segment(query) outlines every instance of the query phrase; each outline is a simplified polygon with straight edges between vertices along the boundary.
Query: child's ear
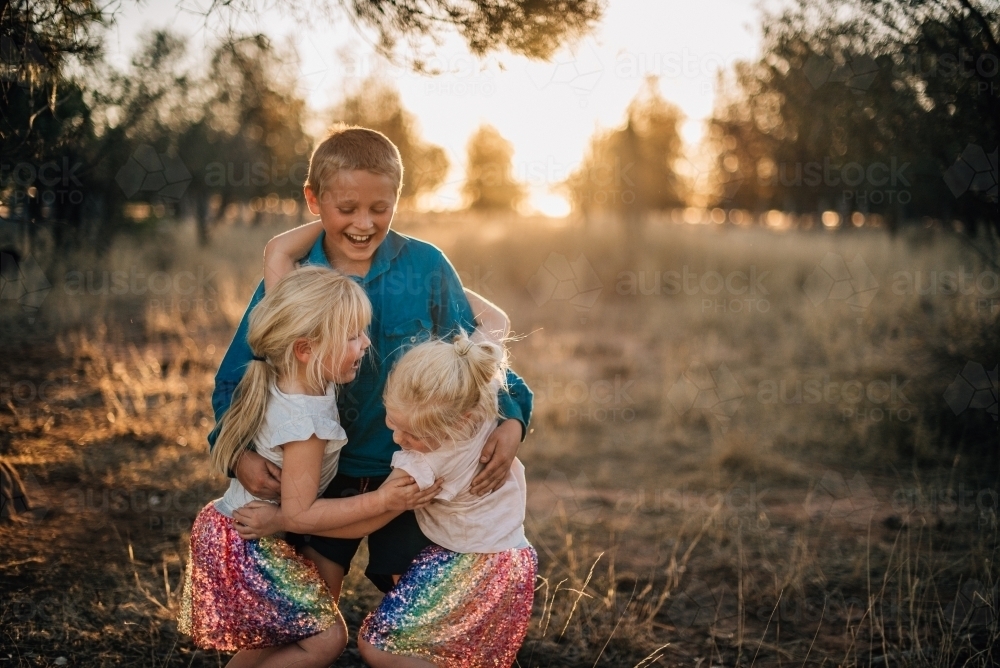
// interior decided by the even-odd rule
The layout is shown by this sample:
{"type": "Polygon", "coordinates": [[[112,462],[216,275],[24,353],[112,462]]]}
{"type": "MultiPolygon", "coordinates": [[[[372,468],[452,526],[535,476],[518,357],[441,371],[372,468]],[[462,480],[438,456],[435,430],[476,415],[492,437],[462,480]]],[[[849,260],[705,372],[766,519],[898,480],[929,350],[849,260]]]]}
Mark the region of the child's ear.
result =
{"type": "Polygon", "coordinates": [[[311,187],[307,184],[303,188],[305,198],[309,211],[314,215],[320,215],[320,204],[317,196],[313,191],[311,187]]]}
{"type": "Polygon", "coordinates": [[[293,353],[298,361],[302,363],[306,363],[310,360],[312,353],[311,343],[306,338],[300,338],[295,341],[293,345],[293,353]]]}

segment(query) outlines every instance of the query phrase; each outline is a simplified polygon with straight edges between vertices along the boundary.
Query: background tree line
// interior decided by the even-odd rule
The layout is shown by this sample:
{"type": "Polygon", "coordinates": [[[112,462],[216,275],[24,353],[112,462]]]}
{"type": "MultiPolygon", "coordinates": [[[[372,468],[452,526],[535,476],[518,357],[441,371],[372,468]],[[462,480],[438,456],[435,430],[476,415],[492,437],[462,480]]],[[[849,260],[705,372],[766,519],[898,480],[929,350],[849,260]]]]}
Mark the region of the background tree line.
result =
{"type": "Polygon", "coordinates": [[[776,209],[803,214],[834,210],[845,220],[853,212],[880,215],[891,229],[923,217],[959,222],[972,235],[983,229],[996,236],[1000,228],[997,206],[997,152],[1000,111],[1000,4],[973,0],[944,0],[932,3],[909,0],[839,0],[829,3],[798,3],[764,22],[764,54],[760,60],[738,64],[712,118],[710,140],[716,160],[716,204],[758,211],[776,209]]]}
{"type": "MultiPolygon", "coordinates": [[[[0,11],[0,198],[5,237],[0,244],[9,244],[12,233],[26,246],[41,228],[48,229],[58,248],[103,247],[134,218],[137,204],[149,205],[165,215],[192,215],[198,221],[199,237],[206,242],[213,223],[232,205],[264,200],[269,211],[284,198],[300,196],[312,140],[305,132],[306,108],[287,74],[297,54],[277,48],[263,36],[230,34],[217,45],[206,68],[193,73],[183,66],[185,40],[164,30],[149,35],[125,72],[113,69],[103,58],[102,37],[114,18],[114,6],[71,0],[1,0],[0,11]]],[[[378,51],[389,59],[419,70],[422,62],[420,47],[401,55],[394,45],[404,37],[410,47],[427,37],[429,43],[447,31],[458,32],[476,56],[500,49],[534,58],[546,58],[563,43],[589,31],[602,16],[603,0],[466,2],[453,0],[386,5],[375,0],[352,3],[349,9],[334,0],[311,3],[308,13],[289,0],[280,0],[277,7],[304,21],[349,19],[359,30],[373,34],[378,51]]],[[[413,117],[403,109],[397,92],[385,86],[351,91],[326,120],[363,123],[386,132],[402,150],[404,163],[420,165],[406,182],[403,197],[409,200],[441,183],[449,165],[442,150],[420,141],[413,117]]],[[[251,0],[212,4],[206,9],[209,19],[221,22],[261,11],[259,4],[251,0]]]]}
{"type": "MultiPolygon", "coordinates": [[[[715,163],[709,205],[761,213],[775,208],[811,221],[833,209],[844,226],[851,220],[880,220],[891,229],[926,218],[959,224],[965,233],[998,235],[997,151],[1000,111],[1000,6],[982,1],[852,0],[818,3],[801,0],[781,13],[763,17],[763,56],[720,75],[723,86],[704,146],[715,163]]],[[[59,0],[21,1],[3,3],[0,54],[3,63],[0,186],[9,217],[51,227],[58,246],[103,243],[125,224],[129,204],[144,203],[196,218],[201,239],[233,203],[268,202],[257,210],[274,210],[283,198],[298,197],[312,140],[305,131],[307,108],[283,72],[294,66],[295,52],[277,48],[261,36],[231,36],[217,46],[204,72],[184,71],[184,40],[163,31],[150,35],[126,72],[113,71],[102,59],[100,34],[111,18],[96,5],[59,0]]],[[[678,168],[684,153],[679,129],[683,114],[660,95],[656,81],[649,80],[625,111],[622,126],[596,132],[579,168],[561,185],[578,214],[587,219],[606,213],[636,225],[648,212],[690,205],[695,194],[689,177],[678,168]]],[[[501,3],[471,3],[444,23],[462,33],[474,54],[500,48],[544,58],[562,42],[586,31],[600,17],[602,2],[550,3],[509,0],[501,3]]],[[[408,172],[402,197],[410,203],[441,185],[451,165],[443,150],[421,140],[417,124],[390,83],[373,78],[352,89],[323,119],[365,124],[386,133],[400,148],[408,172]]],[[[463,196],[467,207],[485,210],[516,210],[528,193],[513,169],[513,147],[493,128],[484,125],[469,140],[463,196]]],[[[410,15],[406,22],[360,2],[355,17],[379,36],[378,48],[390,58],[399,36],[432,35],[441,28],[429,15],[410,15]]],[[[253,11],[253,3],[242,3],[218,11],[253,11]]],[[[408,65],[421,68],[419,51],[409,51],[408,65]]]]}

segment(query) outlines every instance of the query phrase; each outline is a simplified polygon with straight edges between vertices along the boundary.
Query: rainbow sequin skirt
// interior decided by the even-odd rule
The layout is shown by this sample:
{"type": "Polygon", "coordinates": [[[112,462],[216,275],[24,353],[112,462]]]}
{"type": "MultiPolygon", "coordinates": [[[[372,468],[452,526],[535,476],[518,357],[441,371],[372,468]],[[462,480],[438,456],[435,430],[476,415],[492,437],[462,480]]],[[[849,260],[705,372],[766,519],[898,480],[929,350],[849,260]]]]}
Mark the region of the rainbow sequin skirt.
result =
{"type": "Polygon", "coordinates": [[[437,546],[429,546],[419,554],[397,584],[383,599],[381,605],[364,620],[359,636],[375,647],[390,653],[421,658],[432,662],[439,668],[507,667],[512,665],[526,634],[531,615],[538,556],[531,546],[492,554],[456,553],[437,546]]]}
{"type": "Polygon", "coordinates": [[[180,631],[191,636],[195,644],[201,648],[227,651],[264,648],[287,644],[319,633],[333,626],[340,616],[337,605],[314,564],[300,555],[284,540],[271,537],[247,541],[238,535],[231,518],[224,516],[211,502],[201,510],[192,527],[190,552],[185,577],[178,623],[180,631]]]}

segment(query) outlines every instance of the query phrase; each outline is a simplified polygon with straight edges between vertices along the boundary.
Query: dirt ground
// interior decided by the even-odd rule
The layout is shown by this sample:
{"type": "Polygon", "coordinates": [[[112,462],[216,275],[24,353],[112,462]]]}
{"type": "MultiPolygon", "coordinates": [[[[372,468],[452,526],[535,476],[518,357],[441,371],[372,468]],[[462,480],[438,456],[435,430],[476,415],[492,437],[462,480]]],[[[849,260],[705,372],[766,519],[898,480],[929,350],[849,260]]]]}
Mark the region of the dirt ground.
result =
{"type": "MultiPolygon", "coordinates": [[[[845,405],[769,404],[755,390],[765,382],[823,375],[843,382],[906,382],[912,410],[922,409],[921,393],[939,403],[944,384],[926,385],[915,375],[911,342],[946,336],[928,323],[906,324],[905,318],[942,309],[898,300],[866,314],[868,333],[860,342],[852,313],[848,327],[833,326],[845,315],[805,303],[788,247],[739,260],[770,272],[772,309],[761,317],[705,314],[699,299],[610,295],[618,268],[641,267],[642,260],[600,255],[600,243],[583,247],[608,290],[586,314],[564,303],[539,306],[524,289],[552,246],[574,259],[578,248],[558,234],[541,247],[524,247],[521,268],[504,263],[522,247],[512,240],[446,248],[466,282],[479,280],[507,310],[524,339],[513,344],[514,363],[536,393],[532,430],[520,451],[530,480],[526,530],[541,559],[533,619],[517,665],[532,666],[990,666],[997,660],[997,471],[968,465],[960,452],[948,466],[899,456],[896,441],[920,442],[926,419],[899,426],[844,416],[845,405]],[[715,374],[725,364],[742,390],[736,411],[678,407],[675,388],[700,382],[698,362],[715,374]]],[[[213,377],[252,282],[235,268],[220,273],[218,312],[175,316],[144,303],[113,310],[106,303],[70,302],[58,309],[104,314],[85,323],[5,340],[0,361],[0,457],[18,470],[33,505],[30,511],[0,525],[0,666],[218,666],[227,657],[197,650],[177,633],[175,619],[189,527],[199,509],[224,490],[225,481],[207,474],[205,435],[212,426],[210,399],[213,377]]],[[[352,636],[379,594],[362,576],[363,554],[345,586],[342,605],[352,636]]],[[[726,258],[713,258],[715,240],[691,237],[656,247],[661,269],[706,257],[724,270],[726,258]]],[[[337,665],[362,666],[353,643],[337,665]]],[[[250,253],[228,249],[244,265],[250,253]]]]}

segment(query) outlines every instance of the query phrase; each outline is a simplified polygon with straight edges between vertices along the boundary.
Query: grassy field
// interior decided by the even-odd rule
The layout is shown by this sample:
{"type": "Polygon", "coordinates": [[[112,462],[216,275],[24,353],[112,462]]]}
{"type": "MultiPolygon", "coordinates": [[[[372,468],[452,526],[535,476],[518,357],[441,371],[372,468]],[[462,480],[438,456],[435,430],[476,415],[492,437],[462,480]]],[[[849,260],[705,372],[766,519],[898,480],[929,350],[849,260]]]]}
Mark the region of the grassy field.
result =
{"type": "MultiPolygon", "coordinates": [[[[996,269],[943,231],[925,230],[891,237],[881,230],[783,232],[729,226],[657,225],[627,233],[612,225],[591,230],[550,221],[403,215],[397,228],[442,246],[467,285],[505,308],[520,339],[511,345],[515,367],[536,393],[531,432],[520,452],[529,476],[528,534],[541,556],[535,613],[519,666],[925,666],[990,666],[998,662],[998,499],[1000,471],[996,419],[999,293],[996,269]]],[[[105,257],[50,258],[37,251],[53,288],[35,315],[3,301],[4,353],[0,359],[0,456],[18,469],[35,509],[0,526],[0,665],[215,666],[226,658],[192,649],[173,624],[189,526],[199,508],[222,491],[225,482],[208,474],[204,436],[211,427],[211,379],[258,278],[263,242],[280,228],[233,226],[220,231],[208,249],[198,249],[187,227],[155,229],[116,243],[105,257]]],[[[378,598],[373,587],[352,571],[342,602],[352,633],[378,598]]],[[[338,665],[361,665],[351,646],[338,665]]]]}

